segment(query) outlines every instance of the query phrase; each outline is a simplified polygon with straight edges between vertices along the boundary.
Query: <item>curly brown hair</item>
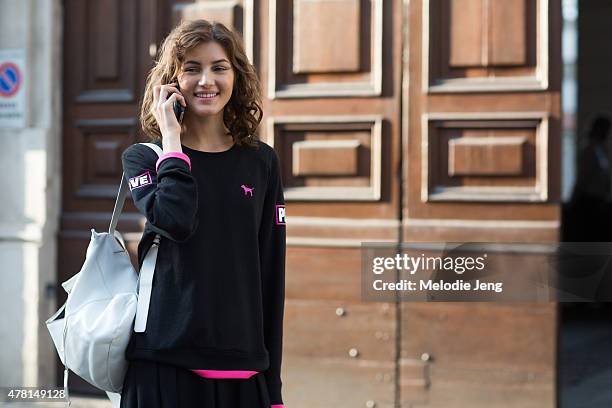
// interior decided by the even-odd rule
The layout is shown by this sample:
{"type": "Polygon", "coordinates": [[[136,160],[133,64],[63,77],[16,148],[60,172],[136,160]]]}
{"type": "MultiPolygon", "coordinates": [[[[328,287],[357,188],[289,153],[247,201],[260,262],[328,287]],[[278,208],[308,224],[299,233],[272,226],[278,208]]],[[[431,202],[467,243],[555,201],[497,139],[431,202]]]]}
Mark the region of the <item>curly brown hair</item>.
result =
{"type": "Polygon", "coordinates": [[[178,76],[182,69],[186,53],[203,43],[214,41],[221,45],[227,55],[235,73],[234,83],[231,97],[224,108],[223,119],[225,125],[231,134],[236,144],[247,144],[253,146],[257,146],[259,139],[256,132],[263,116],[261,97],[261,86],[254,66],[250,63],[246,54],[241,36],[218,22],[211,22],[202,19],[191,21],[184,21],[172,30],[162,43],[157,60],[148,75],[140,111],[140,120],[143,132],[149,141],[161,140],[161,133],[152,111],[153,97],[153,87],[158,84],[178,83],[178,76]]]}

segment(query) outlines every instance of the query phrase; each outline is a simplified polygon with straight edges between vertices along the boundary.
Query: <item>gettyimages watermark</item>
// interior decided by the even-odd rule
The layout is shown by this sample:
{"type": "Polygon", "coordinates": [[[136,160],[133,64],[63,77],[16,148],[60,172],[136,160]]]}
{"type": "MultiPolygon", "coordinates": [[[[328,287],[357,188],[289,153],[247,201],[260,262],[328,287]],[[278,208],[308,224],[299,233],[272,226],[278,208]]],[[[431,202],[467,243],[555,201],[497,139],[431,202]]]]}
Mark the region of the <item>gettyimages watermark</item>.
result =
{"type": "Polygon", "coordinates": [[[383,301],[486,301],[553,302],[603,302],[612,301],[612,243],[555,243],[547,244],[503,243],[375,243],[363,242],[362,247],[362,300],[383,301]]]}

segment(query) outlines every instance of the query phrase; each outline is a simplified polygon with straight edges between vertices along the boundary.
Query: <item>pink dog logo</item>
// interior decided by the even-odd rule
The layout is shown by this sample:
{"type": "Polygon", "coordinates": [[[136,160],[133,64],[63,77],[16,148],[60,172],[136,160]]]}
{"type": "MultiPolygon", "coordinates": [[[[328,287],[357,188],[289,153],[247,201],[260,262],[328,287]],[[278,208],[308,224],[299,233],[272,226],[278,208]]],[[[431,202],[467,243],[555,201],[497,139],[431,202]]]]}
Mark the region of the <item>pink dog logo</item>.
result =
{"type": "Polygon", "coordinates": [[[243,189],[244,193],[245,196],[249,194],[252,198],[253,194],[254,187],[249,187],[243,184],[241,187],[243,189]]]}

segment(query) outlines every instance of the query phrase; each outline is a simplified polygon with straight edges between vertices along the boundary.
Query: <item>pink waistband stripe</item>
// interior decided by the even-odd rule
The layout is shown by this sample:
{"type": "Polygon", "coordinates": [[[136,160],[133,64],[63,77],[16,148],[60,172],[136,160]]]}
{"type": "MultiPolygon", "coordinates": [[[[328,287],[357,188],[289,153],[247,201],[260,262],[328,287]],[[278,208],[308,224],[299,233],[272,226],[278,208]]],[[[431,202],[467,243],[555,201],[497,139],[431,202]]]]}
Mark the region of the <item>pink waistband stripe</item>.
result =
{"type": "Polygon", "coordinates": [[[204,378],[225,379],[244,379],[249,378],[258,373],[257,371],[235,370],[202,370],[192,369],[192,371],[204,378]]]}
{"type": "MultiPolygon", "coordinates": [[[[190,369],[195,373],[200,376],[205,378],[218,379],[247,379],[258,373],[258,371],[236,370],[208,370],[190,369]]],[[[275,404],[270,406],[273,408],[284,408],[284,404],[275,404]]]]}
{"type": "Polygon", "coordinates": [[[176,158],[184,160],[188,165],[191,172],[191,163],[189,158],[185,153],[179,152],[170,152],[168,153],[162,154],[158,159],[156,163],[156,170],[157,172],[159,165],[160,167],[161,162],[169,158],[176,158]]]}

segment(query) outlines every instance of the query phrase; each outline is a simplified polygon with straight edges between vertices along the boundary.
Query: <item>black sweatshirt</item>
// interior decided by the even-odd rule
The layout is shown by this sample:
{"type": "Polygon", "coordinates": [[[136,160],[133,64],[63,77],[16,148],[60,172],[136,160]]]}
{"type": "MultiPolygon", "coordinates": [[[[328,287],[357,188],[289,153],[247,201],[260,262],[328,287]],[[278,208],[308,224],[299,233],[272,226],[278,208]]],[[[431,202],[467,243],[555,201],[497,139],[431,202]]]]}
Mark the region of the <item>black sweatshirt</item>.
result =
{"type": "Polygon", "coordinates": [[[130,181],[131,194],[137,208],[147,218],[142,239],[138,247],[139,267],[157,232],[162,236],[158,254],[145,333],[133,333],[126,354],[127,360],[138,359],[153,360],[190,369],[223,370],[251,370],[265,373],[271,404],[282,404],[281,387],[281,368],[284,298],[285,256],[285,208],[278,156],[269,145],[259,141],[259,147],[233,145],[228,151],[215,153],[198,151],[183,146],[183,151],[191,161],[191,169],[185,160],[173,157],[162,159],[156,172],[157,153],[145,145],[135,144],[126,149],[122,156],[124,173],[130,181]]]}

